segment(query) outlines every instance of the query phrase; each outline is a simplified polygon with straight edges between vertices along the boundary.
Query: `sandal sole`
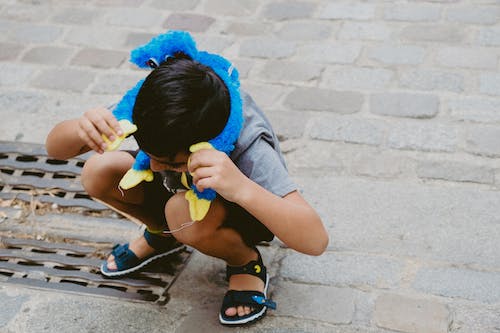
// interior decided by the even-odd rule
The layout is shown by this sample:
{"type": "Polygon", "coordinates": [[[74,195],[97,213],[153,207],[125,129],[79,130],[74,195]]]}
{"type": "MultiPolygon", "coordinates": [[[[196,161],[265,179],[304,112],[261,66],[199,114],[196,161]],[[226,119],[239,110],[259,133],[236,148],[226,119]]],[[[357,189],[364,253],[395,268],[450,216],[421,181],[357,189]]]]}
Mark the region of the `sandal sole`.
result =
{"type": "Polygon", "coordinates": [[[181,246],[160,254],[151,257],[145,260],[138,265],[125,270],[117,271],[105,271],[107,262],[103,263],[100,268],[101,274],[107,277],[119,277],[127,275],[137,271],[155,261],[162,258],[181,251],[185,249],[185,245],[181,245],[181,246]]]}
{"type": "MultiPolygon", "coordinates": [[[[267,306],[264,306],[262,310],[250,317],[244,318],[245,319],[233,320],[226,320],[223,318],[221,313],[219,313],[219,319],[220,323],[226,326],[232,326],[245,325],[250,324],[259,320],[263,318],[265,315],[267,311],[267,306]]],[[[266,274],[266,281],[263,293],[264,293],[265,297],[267,297],[267,292],[269,284],[269,276],[270,275],[266,274]]]]}

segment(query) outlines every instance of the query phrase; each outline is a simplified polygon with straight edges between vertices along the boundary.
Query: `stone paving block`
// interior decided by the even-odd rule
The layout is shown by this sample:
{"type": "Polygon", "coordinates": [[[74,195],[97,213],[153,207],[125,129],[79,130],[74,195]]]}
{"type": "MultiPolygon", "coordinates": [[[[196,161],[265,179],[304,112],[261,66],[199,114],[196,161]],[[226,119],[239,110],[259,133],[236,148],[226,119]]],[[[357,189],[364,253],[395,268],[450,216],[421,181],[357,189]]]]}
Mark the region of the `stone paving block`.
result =
{"type": "Polygon", "coordinates": [[[15,60],[19,54],[20,54],[24,47],[23,45],[12,43],[8,43],[0,42],[0,61],[13,60],[15,60]]]}
{"type": "Polygon", "coordinates": [[[402,29],[400,36],[405,40],[414,41],[435,42],[452,43],[463,42],[465,34],[463,26],[452,25],[434,24],[419,24],[417,25],[410,25],[402,29]]]}
{"type": "Polygon", "coordinates": [[[321,286],[307,285],[284,281],[280,281],[276,288],[273,298],[279,305],[275,315],[290,316],[296,318],[300,318],[316,320],[337,324],[348,324],[352,321],[354,310],[354,298],[352,289],[321,286]]]}
{"type": "Polygon", "coordinates": [[[500,18],[500,8],[492,6],[482,6],[474,5],[472,6],[464,6],[447,8],[446,14],[446,18],[450,21],[454,21],[463,23],[476,24],[493,24],[497,23],[500,18]]]}
{"type": "Polygon", "coordinates": [[[477,69],[497,69],[498,56],[489,50],[485,49],[457,47],[450,47],[438,50],[436,57],[437,64],[446,67],[459,67],[477,69]]]}
{"type": "Polygon", "coordinates": [[[115,8],[107,14],[105,19],[107,23],[113,25],[129,27],[134,28],[150,28],[158,26],[162,22],[164,18],[163,13],[159,11],[153,9],[143,8],[115,8]]]}
{"type": "Polygon", "coordinates": [[[142,75],[134,75],[112,74],[107,74],[99,76],[96,83],[91,90],[92,93],[100,94],[123,95],[127,91],[133,87],[139,80],[146,77],[147,71],[142,75]]]}
{"type": "MultiPolygon", "coordinates": [[[[94,2],[98,5],[114,7],[138,7],[144,3],[144,0],[97,0],[94,2]]],[[[75,0],[71,0],[69,1],[73,1],[75,0]]]]}
{"type": "Polygon", "coordinates": [[[317,5],[313,3],[304,2],[290,1],[283,1],[281,2],[273,2],[266,5],[261,14],[265,18],[275,21],[287,20],[311,17],[317,5]]]}
{"type": "MultiPolygon", "coordinates": [[[[201,35],[194,35],[193,38],[195,38],[198,49],[202,50],[206,50],[212,53],[221,53],[228,48],[233,44],[233,39],[225,36],[212,36],[203,34],[201,35]]],[[[229,60],[232,60],[231,57],[228,57],[229,60]]]]}
{"type": "Polygon", "coordinates": [[[420,90],[428,90],[432,91],[441,90],[457,92],[462,92],[464,89],[464,76],[461,74],[435,70],[417,70],[414,69],[401,72],[400,77],[400,86],[420,90]]]}
{"type": "Polygon", "coordinates": [[[3,3],[6,4],[0,14],[0,19],[6,19],[14,21],[31,22],[43,22],[51,13],[51,8],[41,3],[34,1],[27,2],[25,3],[9,4],[4,1],[3,3]]]}
{"type": "Polygon", "coordinates": [[[500,102],[497,98],[475,97],[457,97],[447,101],[447,106],[450,111],[450,115],[454,118],[460,120],[465,120],[479,122],[500,122],[500,113],[497,111],[500,110],[500,102]]]}
{"type": "Polygon", "coordinates": [[[23,23],[13,23],[11,28],[7,34],[7,39],[10,41],[23,44],[28,43],[51,43],[57,40],[61,36],[63,32],[62,28],[54,26],[44,25],[39,25],[23,23]]]}
{"type": "Polygon", "coordinates": [[[281,29],[277,32],[277,36],[282,39],[287,40],[310,41],[327,39],[332,33],[332,26],[328,24],[311,21],[303,21],[299,22],[288,22],[283,25],[281,29]]]}
{"type": "Polygon", "coordinates": [[[17,91],[12,92],[4,91],[0,92],[0,109],[4,111],[9,109],[12,113],[21,114],[33,114],[40,110],[47,100],[47,96],[43,94],[38,92],[29,91],[17,91]]]}
{"type": "Polygon", "coordinates": [[[66,48],[53,46],[38,46],[40,47],[35,47],[26,52],[22,58],[22,61],[41,64],[64,65],[67,61],[74,51],[70,48],[66,48]]]}
{"type": "Polygon", "coordinates": [[[384,17],[386,20],[407,21],[436,21],[440,19],[441,15],[441,6],[428,4],[408,3],[403,4],[388,4],[384,10],[384,17]]]}
{"type": "Polygon", "coordinates": [[[480,79],[480,89],[479,87],[480,92],[484,94],[495,95],[500,95],[500,74],[494,73],[484,73],[486,74],[481,74],[480,79]]]}
{"type": "Polygon", "coordinates": [[[471,332],[494,332],[500,329],[500,307],[496,306],[486,307],[469,302],[453,302],[450,306],[453,312],[453,321],[452,332],[462,333],[471,332]]]}
{"type": "Polygon", "coordinates": [[[134,48],[147,43],[154,37],[156,36],[156,34],[148,33],[136,32],[132,32],[128,34],[124,45],[127,47],[134,48]]]}
{"type": "Polygon", "coordinates": [[[89,25],[97,21],[102,17],[103,13],[97,10],[93,9],[82,8],[76,7],[66,8],[61,10],[51,18],[51,21],[58,23],[75,25],[89,25]]]}
{"type": "Polygon", "coordinates": [[[4,329],[8,324],[18,313],[23,307],[26,302],[30,300],[30,297],[26,295],[13,295],[6,290],[0,287],[0,299],[2,304],[9,305],[4,307],[0,313],[0,329],[4,329]]]}
{"type": "Polygon", "coordinates": [[[378,40],[380,41],[387,40],[390,38],[392,31],[387,24],[383,23],[373,22],[367,22],[345,21],[342,26],[338,34],[338,39],[353,40],[378,40]]]}
{"type": "Polygon", "coordinates": [[[351,143],[374,145],[376,146],[382,144],[386,127],[385,123],[376,120],[356,119],[341,117],[319,117],[314,119],[310,134],[310,138],[318,140],[337,141],[341,141],[351,143]]]}
{"type": "Polygon", "coordinates": [[[330,43],[326,44],[323,42],[320,43],[316,42],[311,43],[299,47],[298,56],[302,59],[306,59],[311,62],[318,63],[334,63],[347,64],[352,63],[359,57],[362,48],[360,44],[354,43],[342,43],[336,44],[330,43]]]}
{"type": "Polygon", "coordinates": [[[262,37],[260,38],[252,38],[242,41],[240,46],[239,55],[242,56],[252,57],[267,58],[282,58],[289,57],[295,53],[295,43],[279,40],[281,39],[270,37],[262,37]]]}
{"type": "MultiPolygon", "coordinates": [[[[477,186],[435,186],[416,183],[412,181],[364,179],[357,177],[338,176],[333,172],[324,172],[318,176],[307,171],[295,174],[295,181],[301,185],[301,193],[320,213],[331,237],[329,248],[335,251],[354,251],[358,253],[377,253],[381,255],[412,257],[421,262],[434,261],[460,265],[473,265],[477,267],[500,267],[500,241],[499,217],[500,213],[500,193],[477,186]],[[331,189],[327,195],[317,195],[326,189],[331,189]]],[[[344,156],[367,148],[360,145],[358,150],[354,146],[333,145],[322,142],[326,145],[318,147],[326,151],[330,149],[340,165],[343,161],[336,152],[344,150],[344,156]]],[[[294,168],[295,160],[288,159],[290,152],[287,156],[290,168],[294,168]]],[[[298,152],[297,155],[309,148],[309,144],[298,152]]]]}
{"type": "Polygon", "coordinates": [[[251,22],[231,21],[224,31],[227,33],[242,36],[256,36],[270,34],[273,30],[273,26],[270,24],[262,22],[251,22]]]}
{"type": "Polygon", "coordinates": [[[10,285],[8,293],[24,301],[17,315],[4,332],[74,332],[81,331],[84,326],[86,331],[99,332],[141,332],[146,328],[150,333],[172,332],[177,328],[183,316],[179,311],[167,311],[165,308],[138,302],[130,302],[103,297],[88,296],[76,294],[33,290],[10,285]]]}
{"type": "Polygon", "coordinates": [[[375,18],[376,10],[376,5],[368,3],[330,3],[319,9],[319,18],[326,19],[348,19],[363,20],[367,20],[375,18]]]}
{"type": "Polygon", "coordinates": [[[195,8],[200,2],[200,0],[185,0],[181,1],[175,0],[154,0],[149,6],[155,9],[166,9],[176,11],[182,11],[191,10],[195,8]]]}
{"type": "Polygon", "coordinates": [[[398,117],[421,118],[431,118],[437,115],[439,108],[439,98],[435,95],[403,93],[379,93],[377,94],[372,94],[370,100],[370,112],[375,114],[398,117]]]}
{"type": "Polygon", "coordinates": [[[394,65],[414,65],[422,63],[426,53],[424,48],[418,46],[408,45],[383,45],[375,47],[369,49],[368,54],[369,58],[381,62],[385,64],[394,65]]]}
{"type": "Polygon", "coordinates": [[[418,150],[436,152],[452,152],[456,150],[458,142],[458,132],[456,127],[436,124],[423,124],[416,122],[411,123],[401,124],[394,125],[391,129],[387,141],[388,147],[396,149],[411,150],[418,150]]]}
{"type": "Polygon", "coordinates": [[[377,298],[375,308],[374,319],[377,326],[398,331],[413,333],[447,333],[450,325],[452,321],[452,317],[447,306],[434,300],[420,299],[394,294],[383,294],[377,298]]]}
{"type": "Polygon", "coordinates": [[[234,59],[233,64],[235,64],[235,65],[238,70],[239,74],[239,78],[243,80],[244,79],[248,78],[249,73],[252,69],[254,65],[254,61],[250,60],[238,59],[234,59]]]}
{"type": "Polygon", "coordinates": [[[492,27],[490,28],[483,28],[479,31],[478,38],[477,37],[479,45],[488,46],[500,46],[500,27],[492,27]]]}
{"type": "Polygon", "coordinates": [[[282,141],[290,139],[294,139],[302,137],[307,123],[309,119],[309,115],[302,111],[274,111],[266,110],[266,115],[270,120],[277,134],[279,139],[282,141]]]}
{"type": "Polygon", "coordinates": [[[490,126],[475,126],[468,129],[466,136],[466,151],[476,154],[483,155],[491,157],[496,157],[500,156],[500,145],[498,145],[500,138],[500,127],[490,126]]]}
{"type": "Polygon", "coordinates": [[[285,100],[285,104],[295,110],[305,110],[328,111],[336,113],[345,114],[355,113],[360,111],[364,100],[363,95],[355,92],[339,92],[331,90],[312,88],[297,88],[288,95],[285,100]]]}
{"type": "Polygon", "coordinates": [[[34,67],[27,65],[12,63],[0,63],[0,74],[1,72],[0,81],[0,86],[19,86],[23,85],[28,82],[33,75],[36,71],[34,67]]]}
{"type": "Polygon", "coordinates": [[[126,52],[92,48],[83,49],[76,54],[71,61],[71,65],[87,66],[101,68],[108,68],[119,67],[125,60],[128,56],[126,52]]]}
{"type": "Polygon", "coordinates": [[[390,179],[393,178],[397,178],[410,167],[408,165],[409,163],[407,159],[396,154],[389,152],[378,151],[374,152],[366,152],[363,151],[359,152],[350,152],[352,160],[351,169],[352,174],[373,177],[390,179]]]}
{"type": "Polygon", "coordinates": [[[203,15],[184,13],[174,13],[169,16],[166,20],[163,25],[164,28],[176,30],[187,30],[193,32],[203,32],[207,30],[215,21],[215,19],[211,17],[203,15]]]}
{"type": "Polygon", "coordinates": [[[349,254],[334,252],[327,252],[319,257],[312,257],[297,253],[292,253],[287,255],[282,262],[280,273],[283,278],[290,279],[296,282],[328,285],[337,286],[365,286],[367,285],[382,288],[396,287],[399,283],[403,265],[399,262],[395,260],[371,255],[349,254]]]}
{"type": "Polygon", "coordinates": [[[122,47],[126,39],[127,34],[125,31],[113,28],[108,28],[104,29],[91,26],[92,27],[79,27],[71,29],[68,32],[65,36],[64,41],[70,44],[75,45],[87,46],[92,48],[115,49],[122,47]]]}
{"type": "Polygon", "coordinates": [[[255,84],[243,83],[242,86],[243,90],[248,92],[254,99],[260,107],[264,108],[273,107],[277,104],[279,99],[286,93],[286,89],[282,86],[267,84],[255,84]]]}
{"type": "Polygon", "coordinates": [[[51,69],[42,71],[32,82],[32,85],[39,88],[48,89],[52,89],[66,91],[82,92],[93,82],[95,74],[86,71],[71,69],[51,69]]]}
{"type": "Polygon", "coordinates": [[[498,287],[500,284],[500,272],[475,271],[470,269],[447,267],[439,268],[423,267],[417,273],[413,285],[416,290],[446,297],[458,297],[485,303],[496,303],[500,301],[500,290],[498,287]]]}
{"type": "Polygon", "coordinates": [[[418,177],[426,179],[436,179],[450,181],[479,183],[486,184],[494,184],[495,180],[495,170],[489,167],[467,163],[447,161],[419,161],[416,171],[418,177]]]}
{"type": "Polygon", "coordinates": [[[276,81],[292,81],[305,82],[318,79],[324,67],[323,66],[310,63],[302,62],[278,61],[271,60],[266,62],[266,64],[260,72],[259,76],[267,80],[276,81]]]}
{"type": "Polygon", "coordinates": [[[347,67],[339,69],[328,67],[323,76],[323,83],[329,87],[344,90],[351,90],[355,91],[359,89],[374,90],[387,88],[390,84],[391,81],[394,76],[394,72],[391,70],[379,68],[361,67],[347,67]]]}
{"type": "Polygon", "coordinates": [[[204,4],[203,13],[210,13],[215,15],[224,16],[249,16],[253,15],[256,11],[260,2],[256,0],[237,1],[229,0],[210,0],[204,4]]]}
{"type": "Polygon", "coordinates": [[[319,177],[323,177],[326,170],[330,176],[342,174],[344,170],[344,165],[338,157],[335,149],[330,142],[320,141],[308,141],[303,145],[290,140],[282,142],[281,147],[283,151],[286,151],[286,158],[290,172],[295,175],[304,173],[311,176],[319,177]]]}

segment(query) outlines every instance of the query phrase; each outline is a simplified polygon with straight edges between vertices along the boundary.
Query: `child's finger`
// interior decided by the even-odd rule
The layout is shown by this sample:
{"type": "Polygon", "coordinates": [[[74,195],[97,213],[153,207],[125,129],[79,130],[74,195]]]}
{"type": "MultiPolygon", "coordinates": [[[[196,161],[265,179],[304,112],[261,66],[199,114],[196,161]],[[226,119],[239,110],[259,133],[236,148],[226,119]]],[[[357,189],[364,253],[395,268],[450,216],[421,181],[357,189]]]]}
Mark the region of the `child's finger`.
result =
{"type": "Polygon", "coordinates": [[[105,121],[108,123],[109,127],[111,127],[118,136],[124,135],[123,134],[121,127],[119,123],[112,113],[108,110],[106,110],[106,111],[103,116],[104,116],[105,121]]]}
{"type": "Polygon", "coordinates": [[[87,117],[97,130],[100,133],[105,135],[108,139],[112,141],[114,140],[116,135],[115,134],[111,128],[106,121],[102,113],[97,110],[95,111],[97,112],[88,113],[87,117]]]}
{"type": "Polygon", "coordinates": [[[193,183],[196,185],[199,180],[205,178],[213,176],[215,174],[216,170],[214,167],[199,167],[192,173],[191,174],[191,175],[193,179],[193,183]]]}
{"type": "Polygon", "coordinates": [[[106,149],[106,145],[103,140],[100,134],[96,129],[92,123],[87,118],[83,118],[80,123],[80,125],[83,130],[87,135],[88,136],[90,141],[93,141],[94,144],[104,150],[106,149]]]}
{"type": "Polygon", "coordinates": [[[83,129],[80,128],[78,132],[80,137],[89,147],[91,149],[101,154],[103,153],[103,150],[94,143],[83,129]]]}
{"type": "Polygon", "coordinates": [[[195,185],[198,190],[198,191],[202,192],[206,189],[208,188],[212,188],[215,189],[214,186],[214,178],[212,177],[207,177],[199,180],[195,183],[195,185]]]}
{"type": "Polygon", "coordinates": [[[193,172],[197,169],[201,167],[211,166],[216,164],[224,158],[220,156],[219,151],[213,150],[204,149],[194,153],[190,155],[188,162],[188,168],[189,172],[193,172]]]}

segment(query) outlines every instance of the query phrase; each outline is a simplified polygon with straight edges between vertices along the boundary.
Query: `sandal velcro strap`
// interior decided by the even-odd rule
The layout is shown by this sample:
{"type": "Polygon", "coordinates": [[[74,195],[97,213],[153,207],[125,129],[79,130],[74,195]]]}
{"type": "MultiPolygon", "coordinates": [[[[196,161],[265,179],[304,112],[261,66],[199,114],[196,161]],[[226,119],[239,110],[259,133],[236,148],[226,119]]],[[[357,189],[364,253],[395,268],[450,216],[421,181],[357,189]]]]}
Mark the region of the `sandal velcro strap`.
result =
{"type": "Polygon", "coordinates": [[[267,300],[265,296],[262,292],[256,291],[246,291],[229,290],[224,297],[222,306],[224,310],[231,307],[242,306],[248,306],[260,309],[263,306],[272,305],[268,307],[275,309],[276,307],[275,303],[271,300],[267,300]],[[266,300],[263,303],[262,300],[266,300]]]}
{"type": "Polygon", "coordinates": [[[231,266],[227,265],[226,270],[226,278],[229,282],[229,278],[233,275],[240,274],[247,274],[258,277],[265,283],[266,283],[267,270],[263,263],[260,253],[257,251],[258,255],[258,259],[250,262],[245,265],[241,266],[231,266]]]}
{"type": "Polygon", "coordinates": [[[116,245],[113,249],[111,253],[115,258],[115,262],[117,267],[117,270],[121,270],[127,267],[133,266],[137,264],[140,260],[139,259],[129,248],[129,243],[122,245],[116,245]]]}

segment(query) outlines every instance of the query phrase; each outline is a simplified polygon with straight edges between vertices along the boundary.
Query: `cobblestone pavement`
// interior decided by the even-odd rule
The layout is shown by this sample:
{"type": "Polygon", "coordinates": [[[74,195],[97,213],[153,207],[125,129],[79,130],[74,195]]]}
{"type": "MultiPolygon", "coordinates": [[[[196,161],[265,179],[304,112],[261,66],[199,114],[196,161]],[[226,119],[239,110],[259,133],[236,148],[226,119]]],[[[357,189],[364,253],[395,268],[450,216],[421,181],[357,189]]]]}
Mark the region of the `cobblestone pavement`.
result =
{"type": "MultiPolygon", "coordinates": [[[[0,139],[41,143],[56,121],[80,115],[86,108],[113,103],[144,74],[127,62],[129,50],[168,28],[191,30],[201,48],[220,53],[235,62],[241,73],[242,85],[268,114],[281,138],[291,172],[328,227],[332,239],[327,252],[319,257],[308,257],[285,248],[277,242],[264,251],[273,275],[272,293],[280,308],[259,323],[241,332],[500,332],[500,89],[500,2],[496,0],[363,1],[279,0],[57,0],[0,0],[0,139]]],[[[5,332],[72,331],[175,331],[180,332],[221,331],[215,315],[224,289],[222,263],[197,253],[172,291],[172,300],[163,308],[78,296],[72,296],[1,286],[0,330],[5,332]]]]}

